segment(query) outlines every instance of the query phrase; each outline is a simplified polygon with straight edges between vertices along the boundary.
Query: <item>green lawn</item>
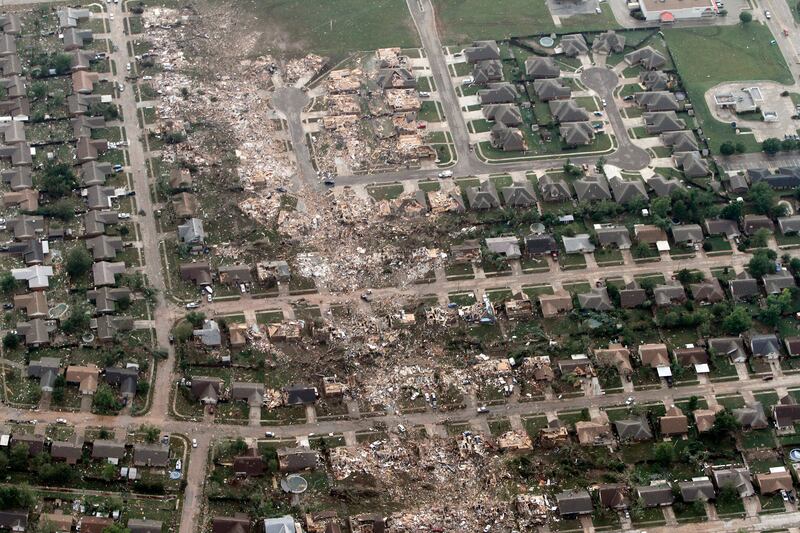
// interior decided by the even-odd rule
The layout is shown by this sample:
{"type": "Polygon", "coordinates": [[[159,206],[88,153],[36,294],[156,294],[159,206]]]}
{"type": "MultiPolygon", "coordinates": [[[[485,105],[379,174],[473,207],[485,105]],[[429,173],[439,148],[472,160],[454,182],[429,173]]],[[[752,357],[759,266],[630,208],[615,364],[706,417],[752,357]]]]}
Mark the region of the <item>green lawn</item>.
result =
{"type": "MultiPolygon", "coordinates": [[[[521,36],[554,31],[555,27],[552,18],[544,0],[505,0],[501,2],[486,2],[486,0],[433,0],[434,7],[442,41],[445,44],[465,44],[477,39],[501,39],[513,36],[521,36]]],[[[397,2],[404,6],[405,2],[397,2]]]]}
{"type": "Polygon", "coordinates": [[[672,56],[696,111],[697,121],[711,141],[712,150],[718,152],[720,144],[728,140],[744,142],[750,152],[760,148],[751,135],[736,136],[730,125],[714,120],[706,106],[704,96],[707,90],[721,82],[745,80],[771,80],[781,83],[792,83],[792,76],[777,46],[770,44],[774,37],[766,26],[756,21],[747,25],[703,27],[687,29],[668,29],[664,31],[672,56]],[[725,57],[735,57],[736,61],[719,61],[725,57]]]}
{"type": "Polygon", "coordinates": [[[405,2],[394,0],[327,0],[323,2],[310,2],[298,0],[265,0],[257,3],[239,1],[235,4],[244,12],[240,20],[244,26],[252,24],[262,30],[263,48],[270,49],[288,43],[298,53],[312,52],[332,57],[335,62],[354,51],[371,50],[382,47],[395,46],[410,48],[419,46],[418,35],[405,2]]]}

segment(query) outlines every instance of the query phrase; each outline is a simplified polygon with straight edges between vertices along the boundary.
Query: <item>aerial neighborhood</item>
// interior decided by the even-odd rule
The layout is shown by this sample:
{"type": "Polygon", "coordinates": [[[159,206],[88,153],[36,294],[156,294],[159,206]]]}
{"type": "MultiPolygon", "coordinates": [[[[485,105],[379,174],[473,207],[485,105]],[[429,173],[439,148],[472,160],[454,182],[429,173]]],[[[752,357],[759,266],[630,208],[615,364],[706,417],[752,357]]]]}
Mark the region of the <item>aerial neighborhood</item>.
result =
{"type": "Polygon", "coordinates": [[[122,1],[64,3],[28,0],[0,5],[0,300],[1,306],[0,531],[55,533],[272,533],[700,531],[796,531],[800,480],[800,39],[796,6],[787,0],[469,1],[362,2],[122,1]]]}

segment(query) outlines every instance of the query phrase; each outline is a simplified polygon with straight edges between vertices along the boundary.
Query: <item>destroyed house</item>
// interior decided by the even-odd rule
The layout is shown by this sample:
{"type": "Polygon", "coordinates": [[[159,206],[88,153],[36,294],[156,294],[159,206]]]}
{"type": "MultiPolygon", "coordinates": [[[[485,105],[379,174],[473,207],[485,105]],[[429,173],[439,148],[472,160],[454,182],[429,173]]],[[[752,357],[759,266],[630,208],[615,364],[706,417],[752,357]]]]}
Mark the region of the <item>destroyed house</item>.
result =
{"type": "Polygon", "coordinates": [[[30,378],[38,378],[40,383],[40,387],[43,392],[52,392],[57,378],[61,374],[60,363],[60,359],[52,357],[44,357],[37,361],[31,361],[27,368],[27,376],[30,378]]]}
{"type": "Polygon", "coordinates": [[[169,460],[169,446],[161,444],[135,444],[133,448],[133,464],[138,467],[144,466],[151,467],[167,467],[169,460]]]}
{"type": "Polygon", "coordinates": [[[202,245],[205,240],[205,234],[202,220],[195,218],[191,218],[180,224],[177,229],[179,240],[183,243],[189,245],[202,245]]]}
{"type": "Polygon", "coordinates": [[[0,28],[3,33],[10,35],[17,35],[22,32],[21,24],[21,20],[19,15],[14,13],[7,13],[0,16],[0,28]]]}
{"type": "Polygon", "coordinates": [[[279,448],[277,451],[280,473],[291,473],[314,469],[316,468],[318,460],[318,455],[316,451],[301,447],[293,448],[279,448]]]}
{"type": "Polygon", "coordinates": [[[176,216],[179,218],[184,219],[195,217],[197,215],[198,203],[195,194],[184,192],[176,194],[172,196],[172,206],[176,216]]]}
{"type": "Polygon", "coordinates": [[[182,190],[192,188],[193,180],[189,169],[183,168],[173,168],[170,172],[169,185],[171,190],[182,190]]]}
{"type": "Polygon", "coordinates": [[[560,69],[553,58],[549,57],[531,56],[526,59],[524,64],[526,76],[532,80],[536,80],[546,78],[558,78],[560,75],[560,69]]]}

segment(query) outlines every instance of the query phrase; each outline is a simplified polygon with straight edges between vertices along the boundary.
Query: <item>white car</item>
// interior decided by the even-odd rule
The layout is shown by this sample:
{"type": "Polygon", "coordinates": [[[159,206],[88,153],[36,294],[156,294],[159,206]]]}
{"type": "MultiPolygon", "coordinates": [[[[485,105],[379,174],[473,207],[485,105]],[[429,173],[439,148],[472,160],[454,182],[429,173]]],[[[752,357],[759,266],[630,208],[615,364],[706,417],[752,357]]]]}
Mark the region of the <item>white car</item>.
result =
{"type": "Polygon", "coordinates": [[[265,437],[270,438],[275,438],[275,433],[271,431],[266,431],[265,433],[265,437]]]}
{"type": "Polygon", "coordinates": [[[197,440],[196,439],[192,439],[191,444],[192,444],[192,448],[197,448],[198,446],[197,440]]]}
{"type": "Polygon", "coordinates": [[[185,305],[186,310],[187,309],[195,309],[199,307],[199,303],[195,302],[191,302],[185,305]]]}
{"type": "Polygon", "coordinates": [[[772,18],[771,12],[768,10],[767,9],[764,13],[765,16],[768,20],[772,18]]]}
{"type": "Polygon", "coordinates": [[[131,218],[131,214],[129,213],[118,213],[118,219],[122,220],[126,220],[131,218]]]}
{"type": "Polygon", "coordinates": [[[126,71],[130,72],[131,70],[131,64],[129,61],[126,65],[126,71]]]}
{"type": "Polygon", "coordinates": [[[180,471],[182,468],[182,462],[179,458],[176,463],[175,468],[176,471],[180,471]]]}
{"type": "Polygon", "coordinates": [[[439,172],[438,175],[439,178],[449,178],[453,176],[453,172],[449,170],[444,170],[446,171],[439,172]]]}
{"type": "Polygon", "coordinates": [[[60,425],[65,425],[68,423],[66,419],[64,418],[57,418],[55,422],[60,425]]]}

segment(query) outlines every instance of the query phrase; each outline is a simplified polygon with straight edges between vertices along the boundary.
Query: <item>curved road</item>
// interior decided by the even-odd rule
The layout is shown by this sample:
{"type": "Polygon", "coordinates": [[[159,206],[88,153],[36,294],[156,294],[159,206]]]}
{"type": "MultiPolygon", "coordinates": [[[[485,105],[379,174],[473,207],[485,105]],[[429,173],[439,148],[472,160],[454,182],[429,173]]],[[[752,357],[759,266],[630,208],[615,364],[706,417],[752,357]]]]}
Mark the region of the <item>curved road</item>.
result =
{"type": "Polygon", "coordinates": [[[608,162],[626,170],[639,170],[645,168],[650,162],[650,157],[645,150],[633,144],[629,137],[613,95],[614,90],[618,84],[618,76],[613,70],[603,67],[595,67],[584,70],[581,74],[581,80],[584,85],[593,90],[606,101],[606,114],[612,126],[618,145],[617,151],[607,158],[608,162]]]}

